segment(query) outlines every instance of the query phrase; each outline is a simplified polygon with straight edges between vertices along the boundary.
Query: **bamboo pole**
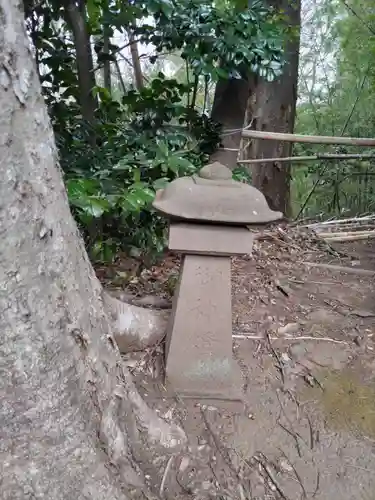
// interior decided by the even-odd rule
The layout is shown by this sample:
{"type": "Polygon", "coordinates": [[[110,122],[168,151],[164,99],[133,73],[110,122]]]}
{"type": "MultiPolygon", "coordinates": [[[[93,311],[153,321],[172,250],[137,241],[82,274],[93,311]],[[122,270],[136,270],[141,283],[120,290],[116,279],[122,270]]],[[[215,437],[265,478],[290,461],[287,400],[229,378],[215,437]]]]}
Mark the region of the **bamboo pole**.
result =
{"type": "Polygon", "coordinates": [[[327,264],[314,262],[303,261],[301,264],[309,267],[313,267],[320,268],[333,271],[366,276],[375,276],[375,271],[359,268],[327,264]]]}
{"type": "Polygon", "coordinates": [[[375,223],[374,222],[370,223],[357,223],[339,224],[328,226],[318,227],[312,228],[318,236],[322,235],[338,233],[347,232],[361,232],[371,230],[375,230],[375,223]]]}
{"type": "Polygon", "coordinates": [[[303,135],[271,132],[252,130],[242,130],[242,137],[253,139],[260,139],[281,141],[297,143],[330,144],[347,145],[369,147],[375,147],[375,138],[362,138],[344,137],[322,136],[303,135]]]}
{"type": "Polygon", "coordinates": [[[354,231],[342,231],[332,232],[318,233],[319,238],[328,239],[332,239],[340,237],[362,236],[370,236],[375,235],[375,229],[370,229],[372,230],[354,231]]]}
{"type": "Polygon", "coordinates": [[[282,163],[287,162],[304,162],[308,161],[331,160],[342,160],[357,159],[362,160],[371,159],[375,159],[375,154],[316,154],[318,155],[300,156],[285,157],[273,158],[258,158],[254,159],[238,160],[237,163],[242,164],[254,164],[269,163],[278,162],[282,163]]]}
{"type": "Polygon", "coordinates": [[[321,238],[325,241],[329,243],[334,242],[357,241],[362,240],[366,240],[375,238],[375,232],[373,231],[366,234],[360,234],[354,233],[350,235],[342,236],[337,235],[337,236],[321,238]]]}
{"type": "Polygon", "coordinates": [[[323,226],[335,224],[343,224],[351,222],[370,221],[375,220],[375,214],[370,214],[372,215],[368,215],[343,219],[333,219],[314,223],[302,226],[301,227],[309,228],[313,228],[317,226],[323,226]]]}

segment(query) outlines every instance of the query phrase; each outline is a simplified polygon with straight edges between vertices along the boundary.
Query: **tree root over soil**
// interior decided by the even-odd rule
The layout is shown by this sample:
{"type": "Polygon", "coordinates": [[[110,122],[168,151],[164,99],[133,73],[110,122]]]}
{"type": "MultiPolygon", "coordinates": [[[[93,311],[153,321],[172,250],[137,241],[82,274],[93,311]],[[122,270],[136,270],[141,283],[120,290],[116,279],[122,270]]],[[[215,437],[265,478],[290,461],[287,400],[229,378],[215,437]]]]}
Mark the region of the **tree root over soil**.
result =
{"type": "Polygon", "coordinates": [[[104,307],[108,316],[111,320],[115,338],[121,353],[126,353],[136,351],[140,351],[157,344],[160,343],[165,335],[169,313],[166,311],[153,310],[129,304],[111,296],[108,292],[103,291],[102,295],[104,307]]]}

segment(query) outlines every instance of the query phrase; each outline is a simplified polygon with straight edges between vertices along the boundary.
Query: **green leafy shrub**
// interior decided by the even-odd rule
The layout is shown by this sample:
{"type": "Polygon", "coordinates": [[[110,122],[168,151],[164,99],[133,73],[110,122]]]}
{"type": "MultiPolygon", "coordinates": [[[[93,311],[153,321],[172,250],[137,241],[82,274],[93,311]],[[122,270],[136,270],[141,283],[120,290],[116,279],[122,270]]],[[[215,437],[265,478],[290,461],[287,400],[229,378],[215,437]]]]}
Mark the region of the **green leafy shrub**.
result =
{"type": "Polygon", "coordinates": [[[282,72],[282,35],[272,16],[272,10],[261,1],[254,1],[249,8],[240,10],[230,3],[224,4],[219,8],[212,2],[203,2],[199,0],[153,0],[144,2],[144,15],[152,14],[155,20],[155,26],[142,25],[135,30],[142,42],[154,44],[157,53],[179,49],[182,58],[187,60],[196,76],[208,76],[215,80],[222,78],[240,78],[243,71],[255,73],[268,80],[273,80],[282,72]]]}
{"type": "Polygon", "coordinates": [[[165,221],[153,211],[151,203],[157,190],[176,177],[192,174],[204,164],[220,142],[218,125],[196,108],[200,80],[204,81],[206,102],[208,84],[221,78],[240,78],[250,71],[271,81],[282,71],[282,38],[272,11],[260,1],[252,2],[251,8],[237,7],[232,1],[216,2],[203,2],[199,0],[146,0],[123,2],[115,0],[88,0],[80,11],[82,29],[93,47],[98,65],[110,61],[115,64],[119,48],[112,43],[115,30],[123,32],[132,31],[137,40],[154,46],[157,54],[149,59],[155,62],[162,53],[178,52],[186,63],[186,85],[160,74],[140,91],[130,89],[116,101],[108,88],[95,87],[95,97],[82,95],[78,75],[82,57],[77,57],[76,37],[65,5],[54,0],[44,0],[36,3],[24,0],[27,29],[33,44],[44,95],[54,129],[70,203],[93,259],[112,261],[119,249],[136,254],[157,253],[164,248],[165,221]],[[90,113],[85,113],[83,104],[89,101],[90,113]],[[104,52],[104,34],[110,39],[104,52]],[[86,115],[89,124],[81,116],[86,115]]]}
{"type": "Polygon", "coordinates": [[[90,130],[98,140],[95,149],[88,147],[88,138],[81,135],[82,123],[73,116],[65,125],[65,132],[59,135],[59,144],[62,166],[64,170],[69,200],[80,223],[93,259],[110,260],[120,248],[129,250],[133,253],[144,253],[152,249],[156,254],[164,248],[165,221],[155,213],[151,206],[156,190],[163,188],[166,183],[179,176],[193,174],[208,159],[208,155],[216,148],[219,141],[219,128],[210,119],[183,105],[181,100],[189,88],[173,80],[167,80],[161,73],[149,86],[139,91],[131,90],[123,97],[114,114],[113,109],[108,110],[113,104],[109,97],[102,96],[101,112],[103,117],[96,130],[90,130]]]}

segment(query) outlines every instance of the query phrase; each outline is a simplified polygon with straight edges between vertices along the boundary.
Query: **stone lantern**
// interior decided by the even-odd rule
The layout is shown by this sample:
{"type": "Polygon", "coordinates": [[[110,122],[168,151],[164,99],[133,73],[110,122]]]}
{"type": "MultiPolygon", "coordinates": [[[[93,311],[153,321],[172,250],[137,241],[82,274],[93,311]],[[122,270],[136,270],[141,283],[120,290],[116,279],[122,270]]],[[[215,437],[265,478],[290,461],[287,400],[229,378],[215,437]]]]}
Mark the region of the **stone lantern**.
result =
{"type": "Polygon", "coordinates": [[[232,357],[231,260],[231,256],[252,253],[253,235],[246,226],[261,225],[282,218],[282,213],[270,210],[263,194],[254,187],[233,180],[231,170],[216,162],[202,168],[197,176],[177,178],[156,194],[153,206],[170,220],[169,233],[169,249],[181,253],[183,257],[179,280],[173,300],[173,306],[166,337],[166,381],[179,396],[218,399],[240,399],[241,379],[237,366],[232,357]]]}

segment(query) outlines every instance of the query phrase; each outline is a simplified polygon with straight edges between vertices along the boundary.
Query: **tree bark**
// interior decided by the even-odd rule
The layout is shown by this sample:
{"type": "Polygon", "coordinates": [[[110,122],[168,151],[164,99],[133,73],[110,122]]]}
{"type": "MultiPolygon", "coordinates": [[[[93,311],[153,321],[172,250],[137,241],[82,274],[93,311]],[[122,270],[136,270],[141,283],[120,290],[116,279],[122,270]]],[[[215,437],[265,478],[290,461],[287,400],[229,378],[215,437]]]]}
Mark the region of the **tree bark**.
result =
{"type": "MultiPolygon", "coordinates": [[[[253,129],[263,131],[283,132],[292,133],[294,128],[297,93],[299,50],[300,14],[300,0],[271,0],[271,5],[285,14],[287,25],[293,29],[293,34],[288,34],[285,50],[286,64],[282,76],[273,82],[267,82],[263,80],[258,80],[255,90],[249,100],[248,109],[248,114],[253,120],[253,129]]],[[[291,175],[290,164],[286,163],[282,164],[276,162],[252,166],[252,173],[253,185],[262,191],[273,210],[281,211],[286,215],[290,215],[290,181],[291,175]]],[[[287,142],[263,140],[254,140],[247,151],[247,158],[273,158],[291,156],[293,144],[287,142]]]]}
{"type": "Polygon", "coordinates": [[[79,8],[74,0],[64,0],[68,24],[70,25],[72,31],[76,53],[78,78],[80,91],[80,104],[83,118],[92,126],[95,122],[95,113],[98,103],[96,98],[93,93],[93,90],[96,85],[92,53],[90,43],[90,37],[87,31],[86,23],[84,15],[84,8],[79,8]]]}
{"type": "Polygon", "coordinates": [[[185,435],[178,427],[168,424],[148,408],[135,389],[128,371],[124,369],[102,298],[102,289],[94,273],[70,212],[57,157],[55,145],[23,21],[18,0],[0,0],[0,157],[2,177],[0,185],[0,333],[0,444],[1,458],[0,487],[2,500],[46,499],[55,500],[113,500],[139,497],[144,489],[142,472],[138,464],[144,461],[157,468],[154,453],[164,454],[178,451],[185,442],[185,435]]]}
{"type": "Polygon", "coordinates": [[[250,89],[250,83],[248,79],[230,79],[226,80],[219,80],[216,85],[211,114],[212,119],[221,124],[223,133],[222,136],[222,147],[211,155],[210,161],[218,161],[223,164],[232,169],[236,168],[237,164],[238,151],[241,141],[241,130],[244,125],[244,120],[250,89]]]}

